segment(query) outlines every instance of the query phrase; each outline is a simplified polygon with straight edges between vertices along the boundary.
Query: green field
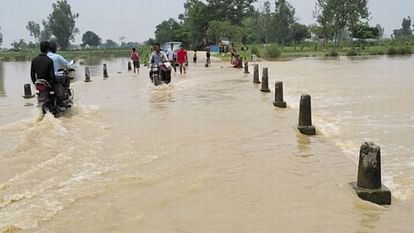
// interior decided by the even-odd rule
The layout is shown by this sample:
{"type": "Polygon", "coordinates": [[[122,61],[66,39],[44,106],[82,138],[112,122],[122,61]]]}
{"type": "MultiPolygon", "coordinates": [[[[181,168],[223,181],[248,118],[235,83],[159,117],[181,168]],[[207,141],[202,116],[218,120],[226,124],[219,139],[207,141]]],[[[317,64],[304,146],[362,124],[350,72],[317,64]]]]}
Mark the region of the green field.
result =
{"type": "MultiPolygon", "coordinates": [[[[268,60],[281,60],[299,57],[355,56],[393,55],[411,55],[414,51],[414,40],[402,41],[385,40],[380,42],[359,44],[357,43],[352,44],[344,43],[336,52],[332,44],[327,44],[323,45],[315,43],[304,43],[293,45],[277,45],[249,44],[247,52],[241,51],[241,44],[235,44],[237,52],[244,58],[251,59],[253,52],[260,58],[268,60]]],[[[119,48],[115,49],[90,49],[63,51],[58,52],[66,58],[78,60],[92,58],[129,57],[131,50],[130,48],[119,48]]],[[[35,57],[39,53],[37,49],[31,49],[19,51],[4,51],[0,52],[0,61],[28,61],[35,57]]],[[[150,46],[143,46],[138,48],[141,58],[148,58],[150,51],[150,46]]],[[[230,53],[225,54],[214,54],[212,55],[225,61],[230,60],[230,53]]]]}
{"type": "MultiPolygon", "coordinates": [[[[78,60],[92,58],[100,57],[104,58],[119,57],[129,57],[132,50],[128,48],[124,49],[118,48],[120,49],[88,49],[80,50],[60,51],[57,52],[69,60],[72,59],[78,60]]],[[[30,50],[14,51],[4,51],[0,52],[0,61],[27,61],[32,59],[40,53],[37,49],[28,49],[30,50]]],[[[150,51],[150,46],[141,46],[143,47],[137,48],[140,54],[140,58],[148,58],[150,51]]]]}
{"type": "MultiPolygon", "coordinates": [[[[414,51],[414,41],[398,41],[386,40],[381,42],[369,43],[355,43],[353,44],[345,43],[335,52],[333,45],[329,44],[322,45],[315,43],[303,43],[295,45],[290,45],[286,46],[280,45],[274,45],[252,44],[248,45],[248,51],[246,52],[241,51],[241,44],[237,44],[235,45],[237,52],[243,57],[247,57],[249,61],[252,56],[252,52],[261,58],[271,60],[283,60],[298,57],[320,57],[343,56],[364,56],[387,55],[411,55],[414,51]],[[273,47],[272,50],[277,49],[279,51],[276,56],[269,56],[269,47],[273,47]]],[[[226,61],[230,60],[230,54],[215,54],[214,56],[226,61]]]]}

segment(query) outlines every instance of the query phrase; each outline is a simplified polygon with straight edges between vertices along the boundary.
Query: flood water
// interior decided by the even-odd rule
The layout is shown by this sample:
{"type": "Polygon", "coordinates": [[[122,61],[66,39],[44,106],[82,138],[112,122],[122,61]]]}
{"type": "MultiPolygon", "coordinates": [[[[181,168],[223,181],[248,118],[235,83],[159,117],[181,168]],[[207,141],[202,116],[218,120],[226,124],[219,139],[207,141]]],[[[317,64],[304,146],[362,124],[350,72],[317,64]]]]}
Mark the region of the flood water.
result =
{"type": "Polygon", "coordinates": [[[0,232],[218,232],[227,233],[240,232],[414,232],[414,149],[412,132],[414,128],[414,83],[412,73],[413,57],[374,57],[353,59],[343,58],[338,60],[300,59],[284,62],[261,62],[260,67],[269,66],[270,83],[283,80],[288,109],[275,109],[272,104],[274,94],[263,94],[252,82],[252,75],[230,68],[228,63],[214,61],[212,67],[205,68],[202,63],[190,65],[188,73],[183,75],[173,74],[172,85],[155,88],[151,85],[145,68],[138,74],[127,73],[127,59],[86,61],[92,72],[92,83],[83,83],[83,65],[77,65],[78,77],[72,84],[75,94],[75,107],[64,116],[56,119],[48,115],[39,123],[35,99],[23,100],[23,84],[29,81],[29,62],[0,63],[0,232]],[[373,141],[381,146],[383,182],[392,190],[393,205],[384,207],[360,200],[348,183],[356,180],[358,149],[364,141],[373,141]],[[302,93],[312,94],[313,118],[319,134],[314,137],[301,136],[296,130],[299,98],[302,93]],[[109,79],[102,80],[102,63],[108,63],[109,79]]]}

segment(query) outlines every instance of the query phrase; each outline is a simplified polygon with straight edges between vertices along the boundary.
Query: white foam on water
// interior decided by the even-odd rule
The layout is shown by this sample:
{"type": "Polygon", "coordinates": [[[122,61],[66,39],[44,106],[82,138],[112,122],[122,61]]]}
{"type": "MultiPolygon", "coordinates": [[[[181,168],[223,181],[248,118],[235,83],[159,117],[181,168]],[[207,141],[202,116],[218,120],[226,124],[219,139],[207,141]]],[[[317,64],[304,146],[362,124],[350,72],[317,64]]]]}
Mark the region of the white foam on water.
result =
{"type": "Polygon", "coordinates": [[[405,191],[404,190],[402,186],[396,182],[395,181],[392,176],[382,174],[382,183],[386,185],[392,192],[392,196],[400,200],[408,200],[408,193],[405,191]]]}

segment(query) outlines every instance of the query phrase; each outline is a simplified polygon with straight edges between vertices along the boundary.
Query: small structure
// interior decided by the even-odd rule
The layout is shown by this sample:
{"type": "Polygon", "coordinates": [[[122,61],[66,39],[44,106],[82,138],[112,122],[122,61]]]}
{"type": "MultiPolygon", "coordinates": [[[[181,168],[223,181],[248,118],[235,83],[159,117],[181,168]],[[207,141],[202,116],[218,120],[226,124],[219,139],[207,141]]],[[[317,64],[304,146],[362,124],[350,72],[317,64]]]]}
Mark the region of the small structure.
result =
{"type": "Polygon", "coordinates": [[[91,82],[90,75],[89,67],[85,67],[85,80],[83,81],[87,82],[91,82]]]}
{"type": "Polygon", "coordinates": [[[273,104],[275,107],[286,108],[287,106],[286,102],[284,101],[283,92],[283,82],[279,81],[275,83],[275,102],[274,100],[273,104]]]}
{"type": "Polygon", "coordinates": [[[260,65],[256,64],[254,66],[253,82],[253,83],[258,84],[260,84],[259,75],[259,66],[260,65]]]}
{"type": "Polygon", "coordinates": [[[244,72],[245,74],[249,74],[248,62],[246,61],[244,64],[244,72]]]}
{"type": "Polygon", "coordinates": [[[355,190],[357,194],[361,199],[375,203],[381,205],[391,205],[391,193],[389,189],[382,184],[381,179],[381,155],[379,146],[372,142],[365,142],[360,149],[358,169],[357,182],[352,182],[351,185],[355,190]]]}
{"type": "Polygon", "coordinates": [[[269,93],[270,91],[268,83],[268,69],[266,66],[264,69],[263,67],[262,77],[262,81],[261,92],[269,93]]]}
{"type": "Polygon", "coordinates": [[[31,85],[29,83],[25,83],[27,84],[24,84],[24,94],[23,98],[27,99],[32,98],[36,95],[34,95],[32,94],[31,85]]]}
{"type": "Polygon", "coordinates": [[[109,76],[108,75],[107,68],[107,64],[103,64],[103,76],[104,78],[108,78],[109,76]]]}
{"type": "Polygon", "coordinates": [[[299,120],[298,129],[302,134],[307,135],[316,135],[316,130],[314,126],[312,125],[311,108],[311,96],[306,94],[304,94],[303,96],[302,94],[300,101],[299,120]]]}

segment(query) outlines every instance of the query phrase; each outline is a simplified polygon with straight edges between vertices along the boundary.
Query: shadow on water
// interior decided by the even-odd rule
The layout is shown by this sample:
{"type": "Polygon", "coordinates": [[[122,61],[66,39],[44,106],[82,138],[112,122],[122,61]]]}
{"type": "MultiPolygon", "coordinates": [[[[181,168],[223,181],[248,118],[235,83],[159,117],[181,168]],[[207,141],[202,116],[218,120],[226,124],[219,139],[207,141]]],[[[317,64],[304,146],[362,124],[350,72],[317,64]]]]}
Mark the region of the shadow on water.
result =
{"type": "Polygon", "coordinates": [[[4,75],[3,66],[3,62],[0,62],[0,97],[2,97],[6,96],[4,81],[4,75]]]}

